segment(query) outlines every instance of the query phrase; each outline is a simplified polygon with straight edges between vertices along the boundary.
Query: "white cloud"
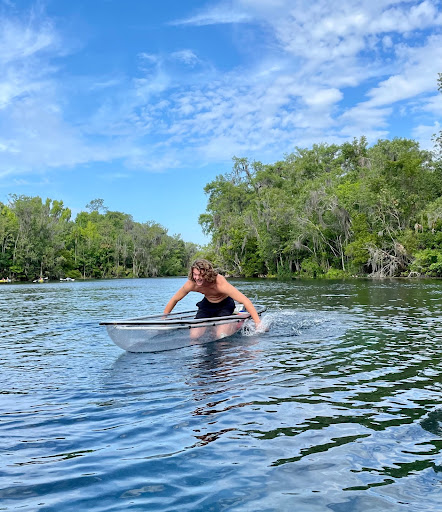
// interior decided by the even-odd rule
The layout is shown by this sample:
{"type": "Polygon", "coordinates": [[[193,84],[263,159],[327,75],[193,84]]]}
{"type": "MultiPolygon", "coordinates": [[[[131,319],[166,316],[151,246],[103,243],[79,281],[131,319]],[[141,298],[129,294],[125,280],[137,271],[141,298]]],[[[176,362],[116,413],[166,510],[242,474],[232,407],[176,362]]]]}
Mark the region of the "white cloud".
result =
{"type": "Polygon", "coordinates": [[[379,16],[372,17],[368,27],[369,31],[378,33],[395,32],[409,32],[415,30],[421,30],[428,27],[433,26],[439,23],[441,19],[441,13],[439,7],[434,2],[428,1],[424,1],[412,6],[408,9],[401,5],[391,8],[379,13],[379,16]]]}
{"type": "Polygon", "coordinates": [[[104,89],[113,88],[121,84],[121,79],[117,78],[109,78],[101,81],[98,81],[90,85],[89,88],[92,91],[102,90],[104,89]]]}
{"type": "Polygon", "coordinates": [[[27,23],[19,23],[15,20],[10,20],[4,17],[0,22],[0,65],[4,65],[17,62],[33,56],[37,56],[41,51],[54,49],[58,42],[57,35],[53,28],[52,24],[46,20],[38,25],[37,30],[27,23]]]}
{"type": "Polygon", "coordinates": [[[436,112],[441,113],[442,111],[442,93],[437,93],[436,95],[432,95],[424,99],[419,106],[420,110],[423,112],[427,112],[432,113],[436,112]]]}
{"type": "Polygon", "coordinates": [[[217,5],[188,18],[173,21],[171,24],[176,25],[190,25],[201,26],[219,24],[244,23],[252,20],[252,16],[248,13],[229,4],[223,3],[217,5]]]}
{"type": "Polygon", "coordinates": [[[425,45],[417,47],[406,47],[402,46],[398,48],[399,58],[403,63],[400,72],[391,76],[387,79],[381,82],[369,92],[370,99],[369,104],[373,106],[383,105],[409,98],[416,96],[422,93],[427,93],[435,90],[437,73],[441,70],[440,65],[442,61],[442,36],[434,36],[429,38],[425,45]]]}
{"type": "Polygon", "coordinates": [[[384,49],[387,50],[388,50],[393,47],[393,41],[391,37],[387,35],[382,38],[382,44],[384,49]]]}
{"type": "Polygon", "coordinates": [[[334,88],[312,91],[305,97],[305,102],[310,106],[317,107],[321,107],[328,106],[332,104],[336,103],[341,100],[343,96],[342,92],[334,88]]]}
{"type": "Polygon", "coordinates": [[[177,51],[171,54],[171,57],[178,60],[183,62],[188,65],[192,66],[199,62],[199,60],[195,53],[191,50],[187,49],[183,50],[177,51]]]}
{"type": "Polygon", "coordinates": [[[138,57],[142,60],[147,61],[145,62],[155,64],[157,63],[159,59],[157,55],[151,54],[144,52],[142,52],[138,54],[138,57]]]}
{"type": "Polygon", "coordinates": [[[59,107],[50,103],[49,97],[42,105],[42,96],[35,98],[27,98],[8,108],[7,117],[9,122],[10,144],[6,143],[7,151],[2,152],[2,175],[21,172],[28,169],[43,170],[49,167],[72,166],[81,163],[103,159],[111,159],[108,150],[100,151],[96,148],[92,149],[81,137],[78,131],[74,127],[70,127],[62,118],[59,107]]]}
{"type": "Polygon", "coordinates": [[[442,126],[440,122],[436,121],[431,125],[419,125],[414,128],[412,132],[413,138],[418,141],[422,149],[433,150],[434,148],[434,144],[433,140],[434,136],[439,134],[442,130],[442,126]]]}
{"type": "Polygon", "coordinates": [[[36,94],[47,86],[46,77],[51,71],[51,67],[45,54],[53,54],[58,44],[58,38],[50,23],[46,22],[34,30],[31,25],[4,18],[0,20],[0,110],[5,108],[16,99],[36,94]]]}
{"type": "MultiPolygon", "coordinates": [[[[267,20],[272,25],[278,41],[285,50],[303,58],[312,59],[317,62],[340,58],[354,58],[359,55],[362,50],[368,50],[367,45],[369,41],[373,44],[373,37],[398,35],[415,30],[424,30],[430,27],[437,27],[441,20],[441,15],[434,2],[424,2],[410,8],[404,5],[385,9],[389,2],[363,2],[352,0],[337,4],[324,0],[313,3],[314,7],[309,7],[308,2],[298,2],[296,8],[291,8],[287,14],[282,13],[267,20]]],[[[287,2],[288,7],[293,2],[287,2]]]]}
{"type": "Polygon", "coordinates": [[[341,132],[343,136],[349,137],[358,137],[365,135],[369,142],[375,142],[377,138],[387,137],[388,133],[388,118],[392,112],[392,108],[373,108],[362,103],[345,111],[340,118],[340,122],[342,126],[341,132]]]}

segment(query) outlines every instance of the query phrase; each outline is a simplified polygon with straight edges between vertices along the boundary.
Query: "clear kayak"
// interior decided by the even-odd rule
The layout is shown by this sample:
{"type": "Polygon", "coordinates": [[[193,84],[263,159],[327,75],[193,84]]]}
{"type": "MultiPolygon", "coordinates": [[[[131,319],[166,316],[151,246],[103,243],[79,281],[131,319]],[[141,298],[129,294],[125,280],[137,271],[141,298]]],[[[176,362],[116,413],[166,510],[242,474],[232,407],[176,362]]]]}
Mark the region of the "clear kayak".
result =
{"type": "MultiPolygon", "coordinates": [[[[155,352],[180,348],[196,344],[206,343],[231,336],[240,330],[250,316],[249,312],[239,312],[229,316],[195,319],[196,310],[188,311],[126,319],[99,322],[105,326],[110,337],[115,344],[124,350],[131,352],[155,352]]],[[[259,316],[266,311],[266,306],[254,306],[259,316]]]]}

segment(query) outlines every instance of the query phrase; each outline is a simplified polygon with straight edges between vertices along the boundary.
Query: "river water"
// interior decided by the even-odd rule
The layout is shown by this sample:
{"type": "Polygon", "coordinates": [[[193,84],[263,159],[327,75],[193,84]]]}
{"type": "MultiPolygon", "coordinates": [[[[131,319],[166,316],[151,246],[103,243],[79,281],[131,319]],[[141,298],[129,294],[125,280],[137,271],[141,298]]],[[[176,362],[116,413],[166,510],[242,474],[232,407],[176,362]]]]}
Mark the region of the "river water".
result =
{"type": "MultiPolygon", "coordinates": [[[[0,511],[271,511],[330,512],[423,511],[440,512],[442,504],[442,312],[442,281],[279,281],[263,280],[236,280],[231,282],[249,297],[269,308],[264,320],[270,327],[269,333],[254,335],[252,329],[226,340],[148,355],[126,353],[113,344],[99,321],[161,312],[168,299],[184,282],[184,278],[8,285],[0,286],[0,511]]],[[[190,293],[175,310],[192,308],[200,296],[190,293]]]]}

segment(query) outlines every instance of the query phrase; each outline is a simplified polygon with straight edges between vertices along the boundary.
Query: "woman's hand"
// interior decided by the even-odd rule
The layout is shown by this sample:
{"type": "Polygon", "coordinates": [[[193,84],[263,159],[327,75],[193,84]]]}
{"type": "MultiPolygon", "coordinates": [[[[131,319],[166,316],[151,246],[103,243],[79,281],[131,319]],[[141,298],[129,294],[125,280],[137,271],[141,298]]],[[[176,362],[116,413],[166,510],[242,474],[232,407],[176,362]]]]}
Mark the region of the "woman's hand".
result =
{"type": "Polygon", "coordinates": [[[262,333],[270,331],[268,327],[264,325],[262,321],[259,321],[261,322],[255,324],[255,327],[256,333],[262,333]]]}

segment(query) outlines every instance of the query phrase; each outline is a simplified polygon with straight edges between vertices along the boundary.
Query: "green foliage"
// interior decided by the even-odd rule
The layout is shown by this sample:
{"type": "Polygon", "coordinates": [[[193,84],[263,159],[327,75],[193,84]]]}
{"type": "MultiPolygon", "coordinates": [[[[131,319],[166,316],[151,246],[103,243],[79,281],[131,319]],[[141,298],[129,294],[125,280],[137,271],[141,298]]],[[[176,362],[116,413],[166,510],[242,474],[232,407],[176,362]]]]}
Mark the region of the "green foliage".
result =
{"type": "Polygon", "coordinates": [[[371,231],[368,219],[366,214],[356,213],[352,220],[352,227],[353,233],[352,240],[345,246],[345,254],[350,257],[353,271],[364,273],[366,266],[369,260],[369,247],[376,246],[378,241],[376,236],[371,231]]]}
{"type": "Polygon", "coordinates": [[[313,277],[315,278],[319,276],[325,272],[319,263],[315,258],[305,258],[302,262],[301,271],[301,275],[303,275],[307,277],[313,277]]]}
{"type": "Polygon", "coordinates": [[[340,145],[315,144],[311,149],[298,148],[282,161],[267,165],[235,157],[232,172],[219,176],[205,187],[208,198],[207,211],[199,218],[203,228],[212,238],[211,247],[219,265],[231,274],[247,276],[258,275],[274,275],[284,278],[296,275],[316,277],[325,276],[366,275],[387,276],[402,275],[410,270],[410,264],[417,252],[429,247],[439,248],[442,236],[442,165],[439,157],[420,149],[417,142],[406,139],[380,140],[370,148],[364,137],[340,145]]]}
{"type": "Polygon", "coordinates": [[[0,274],[19,280],[32,279],[43,276],[57,279],[67,277],[75,278],[132,277],[145,277],[165,275],[178,275],[185,272],[190,259],[197,249],[195,244],[186,245],[180,238],[168,236],[166,229],[154,222],[142,224],[134,222],[131,216],[120,212],[109,211],[104,205],[102,199],[95,199],[87,205],[89,212],[84,211],[79,213],[74,221],[71,221],[71,211],[60,201],[47,199],[44,203],[41,198],[11,195],[9,205],[0,204],[0,274]]]}
{"type": "Polygon", "coordinates": [[[278,266],[278,267],[276,276],[278,280],[284,280],[291,279],[293,275],[293,274],[287,263],[283,264],[278,266]]]}
{"type": "Polygon", "coordinates": [[[66,272],[66,277],[68,277],[72,279],[81,279],[82,277],[82,275],[80,271],[76,269],[74,269],[66,272]]]}
{"type": "Polygon", "coordinates": [[[414,260],[410,266],[410,270],[418,274],[437,277],[442,277],[442,251],[435,249],[424,249],[424,250],[416,252],[414,256],[414,260]]]}
{"type": "Polygon", "coordinates": [[[348,277],[349,277],[349,273],[342,270],[343,269],[330,268],[324,275],[325,278],[330,279],[342,279],[348,277]]]}

